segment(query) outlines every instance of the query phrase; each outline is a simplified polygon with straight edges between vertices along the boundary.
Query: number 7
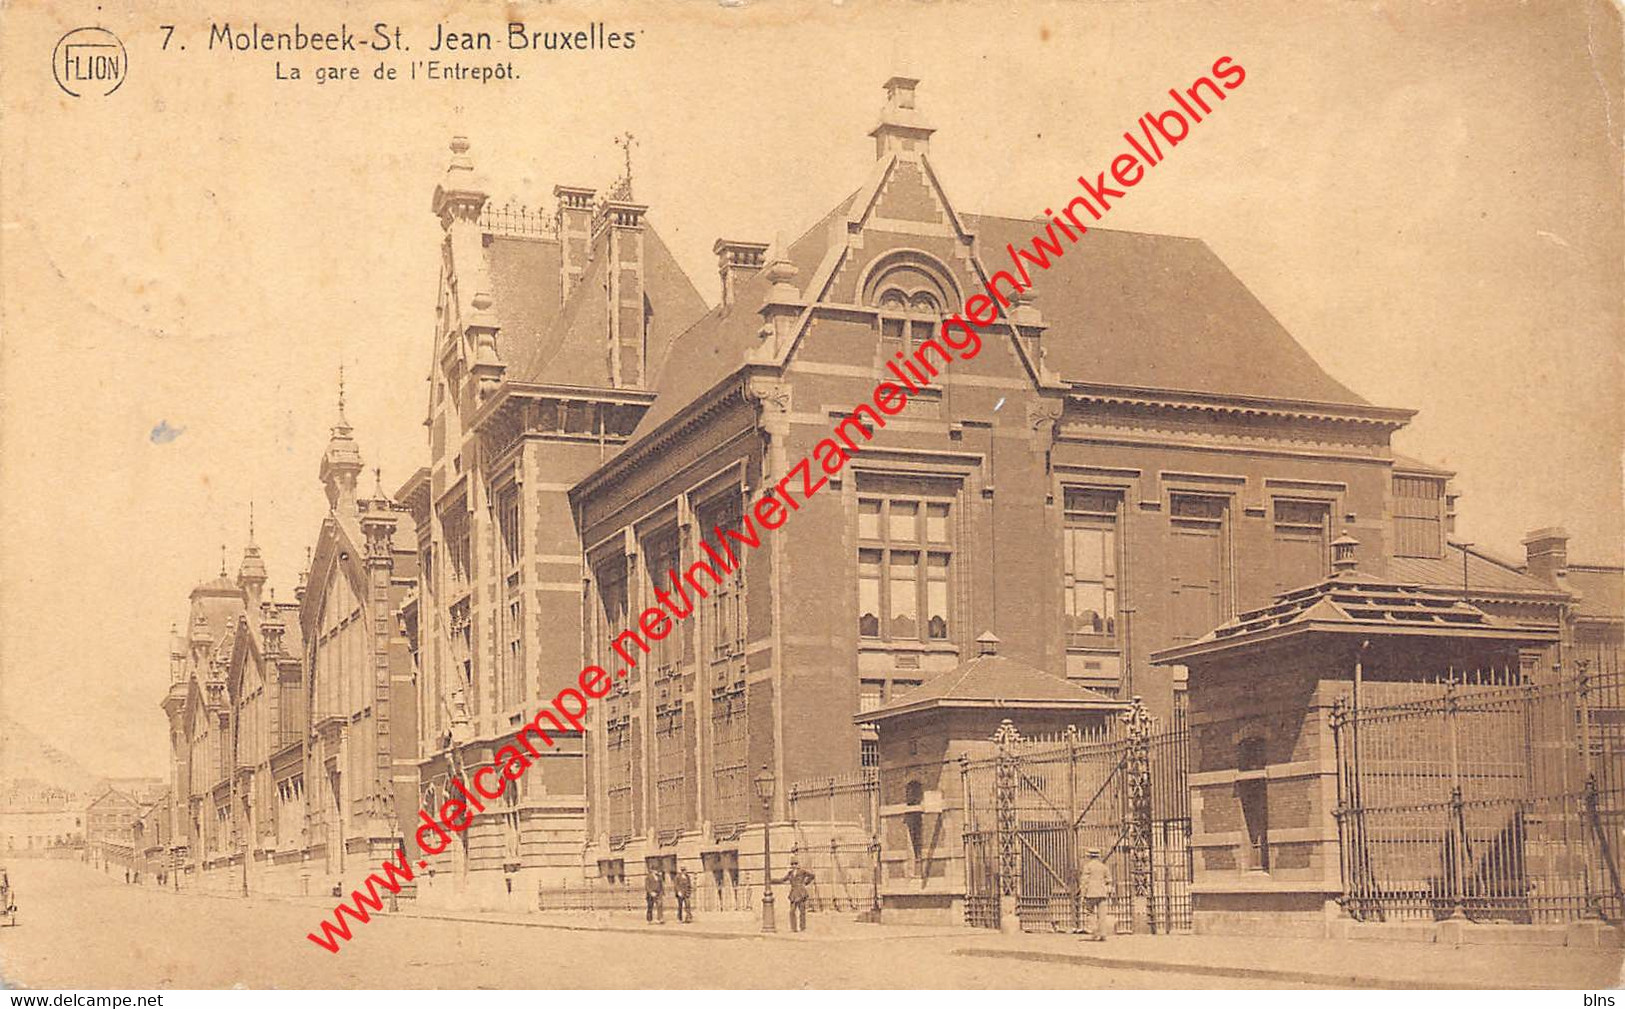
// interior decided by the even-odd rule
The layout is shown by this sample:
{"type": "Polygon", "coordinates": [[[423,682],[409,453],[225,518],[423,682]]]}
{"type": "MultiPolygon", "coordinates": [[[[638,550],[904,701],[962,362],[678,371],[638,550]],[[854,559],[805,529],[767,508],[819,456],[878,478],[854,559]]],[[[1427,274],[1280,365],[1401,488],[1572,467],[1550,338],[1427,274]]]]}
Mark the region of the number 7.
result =
{"type": "Polygon", "coordinates": [[[171,25],[161,25],[157,26],[166,33],[163,42],[162,49],[167,50],[168,45],[173,34],[175,26],[171,25]]]}

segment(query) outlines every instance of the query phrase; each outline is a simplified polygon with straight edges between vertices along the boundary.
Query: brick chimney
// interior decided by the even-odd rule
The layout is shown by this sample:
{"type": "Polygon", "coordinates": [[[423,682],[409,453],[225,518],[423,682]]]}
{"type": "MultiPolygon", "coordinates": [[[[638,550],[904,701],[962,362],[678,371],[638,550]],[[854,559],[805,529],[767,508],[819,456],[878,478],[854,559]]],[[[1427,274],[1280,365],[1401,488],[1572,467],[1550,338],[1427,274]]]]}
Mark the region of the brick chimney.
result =
{"type": "Polygon", "coordinates": [[[618,388],[644,388],[647,384],[647,328],[648,314],[645,295],[645,237],[644,216],[649,208],[628,199],[612,198],[604,202],[594,223],[593,240],[605,232],[608,261],[608,298],[610,307],[608,345],[611,383],[618,388]]]}
{"type": "Polygon", "coordinates": [[[885,84],[886,104],[881,113],[880,122],[869,134],[876,139],[876,160],[885,158],[893,154],[916,155],[928,153],[929,139],[935,130],[916,107],[916,89],[920,83],[918,79],[902,76],[893,76],[885,84]]]}
{"type": "Polygon", "coordinates": [[[722,305],[726,308],[731,308],[735,302],[737,285],[746,277],[760,270],[765,265],[765,255],[768,249],[768,244],[725,239],[718,239],[712,250],[717,255],[721,290],[722,305]]]}
{"type": "Polygon", "coordinates": [[[589,188],[555,185],[553,192],[557,202],[556,219],[557,231],[561,249],[560,264],[561,303],[568,298],[581,278],[589,255],[595,190],[589,188]]]}
{"type": "Polygon", "coordinates": [[[1567,543],[1569,535],[1562,527],[1548,527],[1530,531],[1522,541],[1526,551],[1526,563],[1529,575],[1553,585],[1563,585],[1567,572],[1567,543]]]}

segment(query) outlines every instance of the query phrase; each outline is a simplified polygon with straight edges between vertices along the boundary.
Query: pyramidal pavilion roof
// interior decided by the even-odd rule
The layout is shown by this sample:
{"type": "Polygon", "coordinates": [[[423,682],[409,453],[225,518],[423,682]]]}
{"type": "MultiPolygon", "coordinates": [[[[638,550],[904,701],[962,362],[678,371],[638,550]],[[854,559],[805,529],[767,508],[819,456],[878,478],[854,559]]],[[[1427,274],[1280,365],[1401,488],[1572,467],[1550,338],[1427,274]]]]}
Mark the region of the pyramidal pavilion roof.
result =
{"type": "Polygon", "coordinates": [[[871,723],[904,714],[935,708],[988,708],[1066,710],[1117,710],[1127,705],[1101,693],[1078,686],[1055,675],[1006,657],[994,654],[985,654],[969,660],[924,682],[882,707],[855,715],[854,720],[861,723],[871,723]]]}
{"type": "Polygon", "coordinates": [[[1194,642],[1154,652],[1150,660],[1156,664],[1179,664],[1188,659],[1309,633],[1339,633],[1415,637],[1447,637],[1537,644],[1557,640],[1556,628],[1516,624],[1499,619],[1445,590],[1372,577],[1346,570],[1313,585],[1280,594],[1271,605],[1241,613],[1194,642]]]}

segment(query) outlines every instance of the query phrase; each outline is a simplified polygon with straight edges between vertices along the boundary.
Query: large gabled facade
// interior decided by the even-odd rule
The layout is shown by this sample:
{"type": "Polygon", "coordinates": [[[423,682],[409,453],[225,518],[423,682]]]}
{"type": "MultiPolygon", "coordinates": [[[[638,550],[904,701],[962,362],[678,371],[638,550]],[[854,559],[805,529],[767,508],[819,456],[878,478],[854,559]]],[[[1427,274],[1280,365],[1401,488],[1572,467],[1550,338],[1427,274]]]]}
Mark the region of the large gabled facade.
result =
{"type": "Polygon", "coordinates": [[[304,875],[321,881],[321,888],[362,877],[402,847],[417,809],[416,706],[411,654],[397,614],[417,578],[416,540],[402,510],[377,486],[365,500],[357,493],[362,460],[341,404],[339,422],[335,425],[320,470],[329,503],[303,582],[299,611],[308,730],[303,741],[303,790],[307,821],[304,875]]]}
{"type": "Polygon", "coordinates": [[[362,500],[355,489],[363,462],[341,407],[319,472],[330,502],[306,571],[302,572],[292,602],[266,595],[267,571],[252,532],[235,580],[225,574],[192,590],[187,635],[172,635],[169,689],[162,703],[170,723],[171,770],[164,858],[147,866],[165,871],[175,887],[195,886],[224,892],[323,893],[360,871],[363,875],[404,843],[402,826],[416,814],[416,720],[410,648],[396,615],[416,578],[417,548],[403,512],[380,491],[362,500]]]}
{"type": "MultiPolygon", "coordinates": [[[[632,196],[629,174],[601,199],[593,189],[557,186],[554,218],[493,208],[460,137],[431,207],[443,227],[441,278],[427,413],[431,465],[409,489],[423,574],[407,615],[416,625],[422,806],[432,812],[457,795],[451,783],[486,762],[539,705],[576,680],[582,643],[582,560],[566,493],[623,446],[654,396],[651,386],[672,342],[706,307],[632,196]]],[[[418,891],[425,902],[529,907],[538,884],[579,877],[587,811],[582,737],[565,733],[522,777],[474,813],[471,825],[442,851],[422,853],[430,868],[418,891]]]]}
{"type": "Polygon", "coordinates": [[[1031,242],[1034,222],[968,213],[952,205],[932,158],[911,79],[889,81],[872,172],[855,193],[794,243],[718,242],[724,301],[677,342],[629,445],[575,487],[570,496],[585,555],[589,619],[584,659],[614,668],[610,640],[656,598],[667,572],[706,559],[698,547],[786,477],[881,380],[899,381],[887,364],[928,359],[939,372],[777,532],[695,606],[695,617],[657,644],[601,707],[592,743],[590,868],[623,879],[648,858],[702,868],[707,898],[727,907],[760,883],[761,822],[788,816],[788,785],[852,773],[876,758],[873,730],[850,715],[883,705],[973,655],[975,638],[992,630],[1010,657],[1111,696],[1141,695],[1166,721],[1176,716],[1182,671],[1150,667],[1150,651],[1200,636],[1238,610],[1329,571],[1331,537],[1353,529],[1383,562],[1391,536],[1389,437],[1412,413],[1370,405],[1325,374],[1201,241],[1092,229],[979,333],[982,346],[942,356],[929,346],[945,318],[1011,268],[1007,246],[1031,242]],[[750,783],[765,767],[781,785],[765,812],[750,783]]]}

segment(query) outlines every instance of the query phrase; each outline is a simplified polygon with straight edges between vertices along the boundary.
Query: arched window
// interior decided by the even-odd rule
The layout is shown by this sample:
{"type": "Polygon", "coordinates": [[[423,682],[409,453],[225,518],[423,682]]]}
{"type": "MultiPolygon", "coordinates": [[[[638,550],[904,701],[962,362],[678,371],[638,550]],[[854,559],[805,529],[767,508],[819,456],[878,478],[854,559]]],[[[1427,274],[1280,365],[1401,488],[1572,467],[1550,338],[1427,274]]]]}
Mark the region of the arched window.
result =
{"type": "Polygon", "coordinates": [[[888,253],[872,264],[866,272],[862,287],[865,303],[879,309],[879,325],[885,357],[889,357],[900,351],[906,356],[921,342],[938,333],[941,319],[951,304],[957,303],[957,292],[942,263],[923,253],[905,250],[888,253]]]}

